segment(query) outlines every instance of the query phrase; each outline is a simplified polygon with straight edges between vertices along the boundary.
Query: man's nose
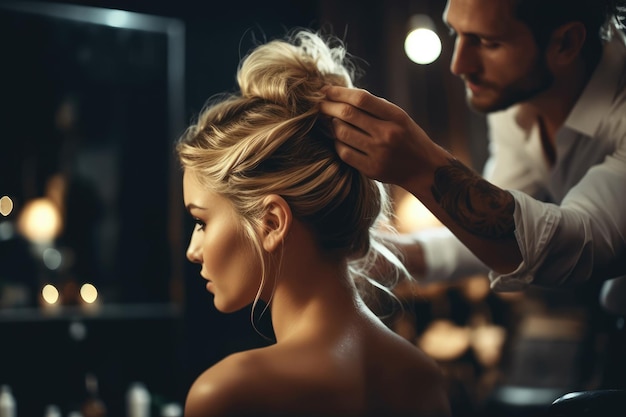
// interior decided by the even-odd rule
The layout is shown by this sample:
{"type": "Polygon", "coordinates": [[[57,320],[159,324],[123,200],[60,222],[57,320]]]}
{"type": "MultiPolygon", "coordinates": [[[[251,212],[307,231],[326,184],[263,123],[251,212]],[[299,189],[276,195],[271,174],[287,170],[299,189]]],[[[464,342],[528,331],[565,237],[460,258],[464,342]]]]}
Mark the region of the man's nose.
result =
{"type": "Polygon", "coordinates": [[[476,47],[467,39],[459,35],[456,40],[453,54],[450,66],[450,70],[455,76],[460,76],[477,72],[479,68],[479,58],[477,54],[476,47]]]}

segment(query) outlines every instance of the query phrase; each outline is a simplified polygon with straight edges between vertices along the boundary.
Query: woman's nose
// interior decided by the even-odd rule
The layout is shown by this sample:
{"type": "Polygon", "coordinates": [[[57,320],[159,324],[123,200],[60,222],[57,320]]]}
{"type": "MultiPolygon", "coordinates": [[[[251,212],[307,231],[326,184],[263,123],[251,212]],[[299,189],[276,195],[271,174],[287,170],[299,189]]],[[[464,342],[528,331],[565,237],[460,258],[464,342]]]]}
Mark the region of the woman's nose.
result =
{"type": "Polygon", "coordinates": [[[200,246],[194,242],[194,235],[192,235],[189,245],[187,249],[186,254],[188,260],[193,263],[200,263],[202,262],[200,246]]]}

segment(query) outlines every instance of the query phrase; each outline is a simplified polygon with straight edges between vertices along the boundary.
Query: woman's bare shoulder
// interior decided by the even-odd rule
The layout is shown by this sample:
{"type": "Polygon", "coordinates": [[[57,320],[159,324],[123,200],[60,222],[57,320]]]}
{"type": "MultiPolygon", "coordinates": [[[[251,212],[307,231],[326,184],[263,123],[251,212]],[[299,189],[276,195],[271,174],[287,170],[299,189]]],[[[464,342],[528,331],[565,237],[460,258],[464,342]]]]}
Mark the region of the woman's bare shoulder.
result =
{"type": "Polygon", "coordinates": [[[366,356],[366,365],[370,374],[379,376],[371,379],[369,389],[374,403],[378,403],[381,409],[398,409],[397,415],[449,416],[450,412],[445,378],[439,365],[415,345],[385,327],[381,333],[375,333],[366,344],[368,348],[366,356]]]}
{"type": "Polygon", "coordinates": [[[260,354],[255,351],[248,351],[230,355],[203,372],[194,382],[188,392],[185,405],[185,417],[210,417],[217,416],[221,417],[247,415],[245,408],[253,405],[258,398],[262,394],[258,388],[263,386],[263,378],[267,377],[260,368],[265,361],[254,360],[260,354]]]}
{"type": "Polygon", "coordinates": [[[297,352],[288,347],[273,345],[268,347],[236,353],[228,356],[205,371],[195,380],[188,392],[185,407],[185,417],[208,417],[249,416],[260,417],[261,410],[267,415],[290,415],[289,411],[300,410],[304,405],[295,400],[320,389],[320,377],[315,375],[309,361],[311,357],[307,353],[297,352]]]}
{"type": "Polygon", "coordinates": [[[285,343],[230,355],[201,374],[190,388],[185,405],[185,417],[206,417],[251,416],[260,417],[261,409],[264,415],[337,415],[337,410],[344,410],[343,415],[371,415],[374,411],[386,410],[384,415],[447,415],[446,402],[442,376],[437,366],[416,347],[387,333],[384,337],[376,332],[357,341],[352,353],[345,355],[338,354],[336,350],[302,344],[285,343]]]}

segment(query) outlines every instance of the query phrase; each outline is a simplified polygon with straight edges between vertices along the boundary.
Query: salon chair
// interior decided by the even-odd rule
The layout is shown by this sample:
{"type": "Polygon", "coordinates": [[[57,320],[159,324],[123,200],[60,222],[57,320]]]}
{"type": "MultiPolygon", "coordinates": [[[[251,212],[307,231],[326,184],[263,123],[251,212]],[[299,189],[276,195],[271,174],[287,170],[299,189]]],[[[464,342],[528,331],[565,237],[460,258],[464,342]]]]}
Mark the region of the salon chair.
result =
{"type": "Polygon", "coordinates": [[[626,369],[626,277],[623,277],[607,281],[600,294],[600,301],[604,310],[616,318],[615,328],[612,337],[612,348],[607,352],[606,377],[605,385],[620,387],[616,389],[602,389],[571,392],[561,396],[554,401],[547,411],[544,417],[626,417],[626,388],[624,384],[625,378],[623,374],[626,369]]]}
{"type": "Polygon", "coordinates": [[[597,328],[587,325],[580,328],[584,331],[576,332],[576,326],[571,326],[572,331],[564,332],[565,327],[552,317],[536,319],[525,317],[526,326],[520,326],[523,335],[512,344],[509,365],[506,370],[507,379],[491,393],[486,404],[487,417],[626,417],[626,278],[620,278],[605,283],[600,294],[600,310],[596,313],[599,322],[606,327],[606,350],[599,357],[595,356],[593,368],[588,367],[585,361],[595,351],[593,333],[597,328]],[[542,321],[548,322],[550,326],[541,326],[542,321]],[[543,327],[550,331],[536,332],[543,327]],[[551,333],[558,329],[558,338],[551,333]],[[584,386],[593,387],[585,391],[584,386]],[[578,364],[588,368],[578,368],[578,364]]]}
{"type": "Polygon", "coordinates": [[[607,389],[605,390],[592,390],[568,393],[560,397],[553,402],[544,417],[622,417],[626,416],[626,390],[616,389],[607,389]]]}

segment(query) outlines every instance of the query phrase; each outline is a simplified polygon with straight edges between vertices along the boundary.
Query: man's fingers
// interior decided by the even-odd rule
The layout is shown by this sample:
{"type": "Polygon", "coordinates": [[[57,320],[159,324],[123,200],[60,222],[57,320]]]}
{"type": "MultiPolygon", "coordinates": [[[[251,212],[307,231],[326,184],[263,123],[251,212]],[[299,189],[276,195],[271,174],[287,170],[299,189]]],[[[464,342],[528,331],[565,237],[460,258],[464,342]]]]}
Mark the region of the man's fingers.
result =
{"type": "Polygon", "coordinates": [[[335,118],[332,122],[335,138],[346,145],[362,153],[367,155],[372,144],[372,137],[364,131],[351,124],[335,118]]]}
{"type": "MultiPolygon", "coordinates": [[[[333,102],[345,103],[368,114],[369,116],[384,120],[393,120],[397,115],[399,108],[388,101],[382,98],[376,96],[363,89],[359,89],[334,86],[330,86],[325,89],[326,98],[333,102]]],[[[350,117],[351,115],[348,109],[344,109],[345,116],[350,117]]],[[[342,115],[336,115],[335,117],[342,118],[342,115]]]]}
{"type": "Polygon", "coordinates": [[[343,142],[336,140],[335,145],[336,151],[339,156],[344,162],[360,171],[366,175],[369,175],[368,169],[370,164],[370,160],[368,156],[362,152],[350,146],[343,142]]]}
{"type": "Polygon", "coordinates": [[[350,104],[346,103],[330,101],[323,101],[320,105],[320,111],[328,116],[332,117],[335,120],[339,120],[368,135],[367,128],[370,122],[371,116],[364,113],[359,109],[350,104]]]}

